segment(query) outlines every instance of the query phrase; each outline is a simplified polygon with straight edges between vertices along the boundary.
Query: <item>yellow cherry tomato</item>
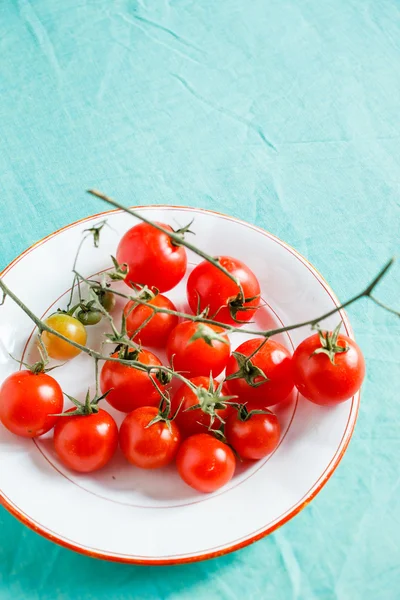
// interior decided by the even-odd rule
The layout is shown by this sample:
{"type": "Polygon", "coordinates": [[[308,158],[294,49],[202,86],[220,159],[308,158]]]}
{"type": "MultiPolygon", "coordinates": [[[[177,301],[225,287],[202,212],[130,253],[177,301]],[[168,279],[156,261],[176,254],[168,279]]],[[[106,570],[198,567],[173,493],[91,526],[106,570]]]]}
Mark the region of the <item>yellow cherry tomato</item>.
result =
{"type": "MultiPolygon", "coordinates": [[[[79,320],[69,315],[61,313],[56,313],[45,319],[45,324],[74,342],[84,345],[86,344],[87,334],[85,327],[79,320]]],[[[48,332],[44,331],[42,335],[42,340],[50,357],[59,360],[68,360],[78,355],[81,351],[77,348],[53,334],[48,332]]]]}

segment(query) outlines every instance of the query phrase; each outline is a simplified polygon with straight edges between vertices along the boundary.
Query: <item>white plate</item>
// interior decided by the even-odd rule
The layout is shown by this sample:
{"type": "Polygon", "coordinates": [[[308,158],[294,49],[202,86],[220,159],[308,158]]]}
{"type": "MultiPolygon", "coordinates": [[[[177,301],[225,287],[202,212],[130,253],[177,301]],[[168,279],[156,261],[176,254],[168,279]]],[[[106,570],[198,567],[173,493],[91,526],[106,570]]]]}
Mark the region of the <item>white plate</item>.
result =
{"type": "MultiPolygon", "coordinates": [[[[96,474],[82,475],[67,471],[55,456],[49,434],[39,440],[18,439],[0,426],[0,500],[11,513],[42,535],[67,547],[89,555],[116,561],[155,564],[181,563],[213,557],[242,547],[269,533],[298,513],[321,489],[337,466],[344,453],[354,429],[360,395],[334,408],[320,407],[294,395],[278,412],[283,426],[283,439],[273,455],[248,467],[240,467],[229,485],[211,495],[198,494],[181,481],[173,467],[156,472],[142,471],[127,464],[119,452],[106,468],[96,474]]],[[[141,213],[154,220],[182,226],[193,218],[197,245],[214,255],[227,254],[243,260],[259,277],[263,298],[270,308],[258,311],[256,327],[301,322],[325,313],[339,303],[325,281],[307,261],[288,245],[261,229],[233,218],[208,211],[183,207],[149,206],[140,208],[141,213]]],[[[66,305],[66,294],[70,286],[72,261],[83,231],[106,216],[110,227],[103,228],[99,250],[88,240],[77,266],[82,274],[89,276],[108,268],[120,236],[137,221],[118,210],[79,221],[51,235],[24,252],[2,273],[5,283],[40,317],[66,305]]],[[[17,368],[8,354],[32,360],[32,322],[9,298],[0,309],[0,382],[17,368]]],[[[67,393],[82,397],[93,377],[93,363],[87,355],[81,355],[53,373],[67,393]]],[[[291,348],[311,333],[308,327],[277,338],[291,348]]],[[[344,333],[354,335],[344,312],[325,321],[325,325],[332,327],[342,318],[344,333]]],[[[167,295],[184,308],[184,282],[167,295]]],[[[94,345],[104,325],[90,332],[88,343],[94,345]]],[[[242,333],[232,336],[233,349],[247,337],[242,333]]],[[[196,255],[189,253],[190,265],[200,262],[196,255]]],[[[123,414],[110,410],[119,423],[123,414]]]]}

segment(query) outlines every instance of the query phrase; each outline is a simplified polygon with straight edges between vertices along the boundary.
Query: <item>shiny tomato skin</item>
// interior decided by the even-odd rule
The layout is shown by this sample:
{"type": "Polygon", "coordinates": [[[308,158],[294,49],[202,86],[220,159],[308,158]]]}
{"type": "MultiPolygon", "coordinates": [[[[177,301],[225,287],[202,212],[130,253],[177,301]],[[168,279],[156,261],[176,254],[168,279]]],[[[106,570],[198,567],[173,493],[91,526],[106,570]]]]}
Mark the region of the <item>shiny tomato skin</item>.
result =
{"type": "Polygon", "coordinates": [[[239,419],[237,412],[230,414],[227,420],[224,431],[228,442],[236,451],[242,459],[257,460],[265,457],[274,451],[279,444],[280,436],[280,427],[278,419],[275,414],[271,413],[263,414],[252,414],[247,420],[243,421],[239,419]]]}
{"type": "MultiPolygon", "coordinates": [[[[232,317],[227,303],[238,296],[239,288],[230,278],[216,267],[207,261],[203,261],[195,267],[188,278],[187,287],[187,295],[189,306],[195,314],[200,307],[200,312],[209,307],[208,317],[220,322],[232,325],[239,325],[232,317]]],[[[219,259],[220,264],[240,281],[245,298],[257,297],[244,305],[248,308],[253,306],[255,310],[239,310],[235,317],[237,321],[251,321],[260,302],[260,285],[254,273],[240,260],[223,255],[219,259]]]]}
{"type": "Polygon", "coordinates": [[[57,381],[45,372],[35,374],[28,370],[23,370],[11,374],[3,383],[0,388],[0,420],[9,431],[19,436],[32,438],[44,434],[54,426],[57,420],[56,414],[61,413],[63,409],[63,393],[57,381]]]}
{"type": "Polygon", "coordinates": [[[184,481],[190,486],[196,490],[205,493],[209,493],[213,492],[227,484],[233,476],[235,470],[236,462],[235,457],[230,447],[218,440],[212,435],[205,433],[190,436],[182,443],[177,455],[176,462],[179,474],[184,481]]]}
{"type": "Polygon", "coordinates": [[[120,428],[119,439],[121,450],[129,462],[138,467],[145,469],[153,469],[165,466],[172,462],[178,450],[181,438],[179,429],[175,421],[170,421],[170,429],[165,421],[159,421],[148,427],[149,423],[158,415],[158,409],[154,407],[142,407],[133,411],[126,416],[120,428]]]}
{"type": "MultiPolygon", "coordinates": [[[[213,377],[217,377],[225,368],[229,358],[230,352],[230,345],[229,338],[225,334],[226,344],[218,340],[212,340],[212,347],[202,339],[198,339],[192,342],[189,341],[196,332],[201,324],[190,321],[183,321],[175,327],[168,338],[167,347],[167,355],[169,360],[173,365],[175,370],[180,371],[188,378],[200,376],[209,376],[211,372],[213,377]]],[[[212,325],[206,325],[218,334],[223,334],[224,330],[220,327],[212,325]]]]}
{"type": "MultiPolygon", "coordinates": [[[[83,473],[88,473],[102,468],[110,461],[118,446],[118,428],[112,416],[101,408],[98,412],[87,415],[77,415],[58,417],[54,430],[54,447],[58,456],[63,464],[72,470],[83,473]]],[[[68,412],[76,409],[72,408],[68,412]]]]}
{"type": "MultiPolygon", "coordinates": [[[[84,326],[79,320],[72,316],[61,313],[54,313],[45,320],[45,324],[74,342],[84,345],[86,344],[87,336],[86,330],[84,326]]],[[[81,350],[77,348],[53,334],[43,330],[42,336],[42,340],[50,357],[59,360],[68,360],[80,354],[81,350]]]]}
{"type": "MultiPolygon", "coordinates": [[[[199,400],[196,394],[187,384],[183,383],[176,391],[171,400],[171,413],[174,414],[180,408],[175,419],[183,437],[187,437],[193,435],[201,433],[205,433],[211,424],[210,415],[200,409],[186,410],[198,404],[199,400]]],[[[189,379],[196,387],[202,387],[208,390],[209,386],[209,378],[204,376],[200,376],[189,379]]],[[[216,413],[225,421],[228,415],[233,409],[229,404],[226,408],[220,409],[216,409],[216,413]]],[[[221,425],[221,421],[215,417],[212,429],[219,429],[221,425]]],[[[218,386],[218,382],[214,380],[214,391],[218,386]]]]}
{"type": "MultiPolygon", "coordinates": [[[[179,320],[177,316],[164,313],[156,313],[155,315],[150,307],[138,304],[135,305],[134,301],[129,301],[124,309],[126,320],[127,333],[131,337],[141,324],[148,318],[153,315],[149,321],[132,339],[136,342],[146,346],[161,348],[165,347],[169,336],[171,332],[176,326],[179,320]]],[[[165,296],[158,293],[155,297],[147,302],[156,307],[177,311],[175,305],[165,296]]]]}
{"type": "Polygon", "coordinates": [[[293,355],[293,371],[295,384],[300,393],[307,399],[314,403],[321,405],[332,405],[351,399],[361,386],[365,375],[365,362],[361,350],[353,340],[345,335],[339,334],[337,344],[342,347],[349,346],[349,351],[335,354],[335,366],[331,363],[328,356],[324,353],[313,355],[314,351],[322,346],[318,334],[314,334],[304,340],[296,349],[293,355]]]}
{"type": "MultiPolygon", "coordinates": [[[[271,339],[252,357],[251,361],[255,366],[259,367],[270,380],[265,382],[257,387],[252,387],[242,378],[226,380],[226,384],[231,394],[237,395],[241,403],[251,402],[253,407],[262,408],[276,404],[285,400],[293,389],[294,385],[293,378],[291,352],[281,344],[271,339]]],[[[257,337],[243,342],[235,351],[248,356],[261,345],[262,341],[257,337]]],[[[227,365],[226,372],[226,377],[238,371],[237,361],[232,354],[227,365]]],[[[259,378],[255,382],[263,380],[259,378]]]]}
{"type": "MultiPolygon", "coordinates": [[[[157,381],[155,373],[150,375],[145,371],[141,371],[132,366],[130,366],[113,361],[106,361],[103,366],[100,373],[100,386],[103,394],[110,390],[110,392],[106,397],[106,401],[117,410],[128,413],[137,408],[144,406],[158,406],[161,400],[160,395],[156,388],[151,381],[151,377],[156,382],[159,388],[164,392],[166,386],[157,381]]],[[[150,365],[161,366],[162,364],[158,357],[146,349],[142,349],[139,353],[136,360],[145,365],[150,365]]],[[[119,353],[114,353],[112,357],[117,358],[119,353]]]]}
{"type": "MultiPolygon", "coordinates": [[[[120,241],[117,249],[116,258],[119,263],[128,263],[128,272],[125,280],[129,286],[131,282],[157,288],[158,292],[165,292],[175,287],[184,276],[187,268],[187,255],[184,247],[174,245],[167,234],[159,231],[149,224],[140,223],[126,232],[120,241]]],[[[174,231],[169,225],[156,222],[166,230],[174,231]]]]}

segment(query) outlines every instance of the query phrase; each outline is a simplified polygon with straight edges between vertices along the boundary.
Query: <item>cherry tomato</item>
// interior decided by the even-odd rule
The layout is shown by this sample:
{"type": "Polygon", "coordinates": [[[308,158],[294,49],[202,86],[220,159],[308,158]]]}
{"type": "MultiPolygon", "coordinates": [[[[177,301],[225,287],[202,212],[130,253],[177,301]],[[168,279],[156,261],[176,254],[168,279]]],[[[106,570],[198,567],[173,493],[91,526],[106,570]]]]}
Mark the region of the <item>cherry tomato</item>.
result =
{"type": "Polygon", "coordinates": [[[238,260],[227,256],[222,256],[217,259],[223,267],[240,281],[245,298],[253,298],[243,304],[244,309],[240,310],[240,305],[234,305],[240,291],[238,286],[225,274],[216,267],[207,261],[202,262],[194,268],[188,279],[187,286],[187,297],[191,310],[196,313],[199,308],[201,312],[208,307],[208,317],[217,321],[232,325],[251,320],[260,302],[260,288],[259,283],[255,275],[245,264],[238,260]],[[234,320],[230,309],[237,313],[234,320]]]}
{"type": "Polygon", "coordinates": [[[222,328],[212,325],[206,325],[189,321],[184,321],[175,327],[168,338],[167,347],[167,355],[170,362],[173,363],[175,370],[180,371],[188,378],[203,375],[208,377],[211,373],[213,377],[218,376],[226,366],[230,353],[230,341],[222,328]],[[192,337],[202,333],[211,343],[207,343],[202,337],[191,342],[192,337]],[[218,339],[213,339],[217,333],[218,339]]]}
{"type": "Polygon", "coordinates": [[[320,337],[318,333],[304,340],[296,349],[293,356],[293,371],[295,384],[300,393],[307,399],[317,404],[324,405],[335,404],[350,399],[361,387],[365,374],[365,363],[361,350],[353,340],[346,336],[340,334],[336,340],[337,346],[343,348],[348,347],[347,352],[338,352],[333,355],[333,363],[325,352],[314,354],[314,352],[322,348],[320,337]]]}
{"type": "MultiPolygon", "coordinates": [[[[77,319],[67,314],[59,313],[55,313],[45,320],[45,324],[74,342],[84,345],[86,344],[87,336],[86,330],[83,324],[77,319]]],[[[59,360],[68,360],[78,355],[82,351],[53,334],[45,331],[42,334],[42,340],[50,357],[59,360]]]]}
{"type": "Polygon", "coordinates": [[[57,381],[46,373],[42,372],[36,374],[28,370],[23,370],[12,374],[4,381],[0,389],[0,420],[7,429],[17,435],[25,437],[35,437],[43,434],[50,430],[55,424],[57,419],[54,415],[62,412],[63,406],[63,393],[57,381]]]}
{"type": "MultiPolygon", "coordinates": [[[[109,404],[118,410],[127,413],[142,406],[158,406],[160,402],[160,395],[156,388],[151,381],[151,378],[155,381],[161,390],[165,391],[165,386],[158,381],[155,374],[150,375],[145,371],[141,371],[134,367],[111,361],[106,361],[103,366],[100,375],[100,386],[103,394],[111,390],[106,399],[109,404]]],[[[150,365],[161,366],[162,364],[158,357],[148,350],[142,349],[137,353],[133,352],[132,357],[144,365],[150,365]]],[[[118,353],[114,353],[112,357],[118,357],[118,353]]]]}
{"type": "Polygon", "coordinates": [[[198,491],[206,493],[214,492],[229,482],[234,474],[236,462],[235,457],[230,447],[215,438],[213,435],[202,433],[190,437],[183,441],[179,449],[176,460],[178,471],[182,479],[190,486],[198,491]]]}
{"type": "Polygon", "coordinates": [[[77,312],[76,317],[84,326],[92,326],[97,324],[101,321],[103,314],[98,310],[84,310],[82,309],[77,312]]]}
{"type": "MultiPolygon", "coordinates": [[[[147,324],[131,339],[146,346],[161,347],[165,347],[169,336],[171,332],[178,323],[178,317],[165,313],[154,313],[150,307],[138,304],[133,301],[129,301],[125,307],[124,311],[126,318],[126,324],[128,335],[131,337],[138,328],[150,317],[151,317],[147,324]]],[[[148,303],[156,307],[165,308],[176,311],[176,307],[168,298],[161,294],[157,294],[154,298],[148,300],[148,303]]]]}
{"type": "Polygon", "coordinates": [[[100,303],[107,312],[111,312],[114,308],[116,303],[116,298],[114,294],[110,291],[105,291],[107,290],[93,288],[94,293],[97,295],[100,303]]]}
{"type": "Polygon", "coordinates": [[[228,442],[236,451],[242,459],[246,459],[257,460],[263,458],[273,452],[279,443],[280,435],[280,427],[278,419],[271,411],[265,414],[249,414],[244,420],[240,418],[240,412],[233,412],[227,419],[224,431],[228,442]]]}
{"type": "MultiPolygon", "coordinates": [[[[118,444],[118,428],[112,416],[101,408],[97,413],[87,415],[59,416],[54,429],[54,447],[58,456],[65,466],[75,471],[86,473],[100,469],[108,463],[116,451],[118,444]]],[[[67,413],[76,410],[71,408],[67,413]]]]}
{"type": "MultiPolygon", "coordinates": [[[[162,293],[176,286],[185,275],[187,264],[187,255],[184,247],[175,244],[168,235],[145,223],[140,223],[126,232],[119,243],[116,257],[119,264],[126,263],[128,267],[128,272],[125,280],[130,286],[131,282],[157,288],[162,293]]],[[[171,226],[156,222],[166,230],[173,232],[171,226]]]]}
{"type": "Polygon", "coordinates": [[[220,405],[221,407],[222,399],[218,405],[218,395],[212,396],[219,385],[217,381],[212,381],[212,388],[210,391],[210,378],[203,376],[191,378],[190,380],[193,384],[202,390],[200,397],[185,383],[177,389],[171,400],[171,413],[173,414],[179,409],[174,422],[176,422],[183,436],[188,436],[200,433],[205,433],[211,425],[211,415],[214,408],[217,415],[214,419],[212,429],[219,429],[222,423],[221,419],[226,420],[228,414],[234,409],[229,405],[219,408],[214,407],[220,405]],[[191,407],[201,404],[202,408],[191,410],[187,410],[191,407]]]}
{"type": "Polygon", "coordinates": [[[253,406],[257,404],[260,409],[285,400],[294,387],[292,371],[292,361],[290,352],[281,344],[271,339],[266,342],[254,355],[250,360],[255,369],[246,366],[245,358],[251,355],[263,343],[258,337],[246,341],[239,346],[230,358],[226,368],[227,386],[231,394],[236,395],[241,403],[251,402],[253,406]],[[242,374],[247,370],[247,375],[243,375],[237,378],[227,379],[238,371],[241,365],[238,363],[243,363],[242,374]],[[262,375],[257,373],[257,368],[261,370],[269,380],[265,381],[262,375]],[[246,377],[255,383],[256,387],[252,386],[246,381],[246,377]],[[236,352],[243,356],[235,357],[236,352]]]}
{"type": "Polygon", "coordinates": [[[174,420],[167,423],[164,419],[150,425],[148,424],[160,413],[156,407],[149,407],[145,406],[137,409],[127,415],[122,423],[119,436],[120,446],[123,453],[129,462],[138,467],[146,469],[152,469],[162,467],[170,463],[174,459],[179,447],[181,437],[178,427],[174,420]]]}

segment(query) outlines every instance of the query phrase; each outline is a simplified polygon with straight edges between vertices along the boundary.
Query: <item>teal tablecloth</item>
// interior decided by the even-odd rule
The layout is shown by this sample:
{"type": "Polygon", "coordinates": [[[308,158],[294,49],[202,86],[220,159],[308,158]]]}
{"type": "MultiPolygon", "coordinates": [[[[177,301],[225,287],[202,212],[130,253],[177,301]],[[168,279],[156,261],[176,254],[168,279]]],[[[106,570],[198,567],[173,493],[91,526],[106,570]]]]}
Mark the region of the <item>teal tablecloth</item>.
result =
{"type": "MultiPolygon", "coordinates": [[[[93,0],[2,0],[0,7],[0,270],[29,244],[70,222],[105,208],[99,201],[84,194],[85,189],[94,185],[127,204],[168,203],[206,207],[237,216],[264,227],[286,240],[315,264],[342,298],[360,289],[399,246],[400,119],[400,3],[395,0],[93,0]]],[[[349,311],[368,364],[368,374],[354,438],[337,472],[320,494],[299,516],[269,537],[234,554],[203,563],[174,567],[149,568],[107,563],[83,557],[45,541],[0,509],[0,599],[150,599],[394,600],[400,597],[399,378],[399,321],[365,301],[349,311]]],[[[399,266],[379,289],[381,298],[399,307],[399,266]]]]}

